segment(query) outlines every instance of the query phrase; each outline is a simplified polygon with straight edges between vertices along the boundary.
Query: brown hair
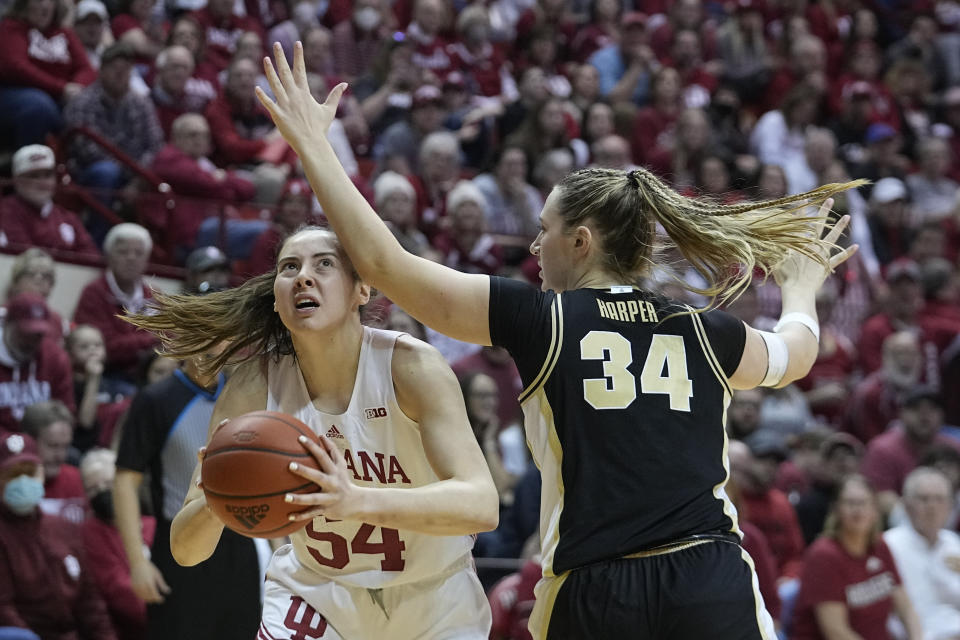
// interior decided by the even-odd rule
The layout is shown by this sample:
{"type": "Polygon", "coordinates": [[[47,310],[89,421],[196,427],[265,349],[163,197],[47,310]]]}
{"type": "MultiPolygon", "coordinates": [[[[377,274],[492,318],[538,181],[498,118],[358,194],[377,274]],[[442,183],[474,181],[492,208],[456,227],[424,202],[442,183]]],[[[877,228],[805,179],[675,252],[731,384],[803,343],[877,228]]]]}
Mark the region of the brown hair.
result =
{"type": "MultiPolygon", "coordinates": [[[[217,355],[199,360],[198,365],[203,372],[217,371],[229,364],[235,364],[260,356],[270,354],[277,356],[293,354],[294,350],[290,333],[274,310],[275,299],[273,289],[276,272],[271,271],[249,279],[239,287],[200,296],[183,294],[156,294],[150,305],[151,313],[125,316],[125,320],[140,328],[154,333],[161,341],[163,355],[179,359],[191,358],[214,351],[224,342],[227,346],[217,355]]],[[[323,231],[335,236],[329,228],[306,225],[286,238],[284,244],[297,234],[308,231],[323,231]]],[[[338,244],[338,251],[349,267],[355,280],[360,278],[338,244]]]]}
{"type": "Polygon", "coordinates": [[[882,515],[879,506],[876,492],[868,480],[860,474],[851,474],[844,477],[837,486],[829,512],[825,520],[822,535],[836,540],[839,535],[839,524],[837,514],[837,510],[841,494],[849,484],[859,484],[868,490],[871,496],[877,516],[871,536],[871,543],[875,542],[882,532],[882,515]]]}
{"type": "MultiPolygon", "coordinates": [[[[31,0],[14,0],[5,13],[5,17],[10,17],[22,20],[26,19],[27,6],[31,0]]],[[[50,24],[44,27],[45,30],[62,26],[63,20],[67,13],[67,9],[61,0],[55,0],[54,12],[50,24]]]]}
{"type": "Polygon", "coordinates": [[[748,286],[755,268],[767,274],[792,251],[797,251],[827,266],[827,260],[816,248],[831,248],[823,240],[809,235],[812,223],[822,219],[799,214],[807,206],[818,206],[828,198],[847,189],[865,184],[863,180],[825,185],[811,191],[774,200],[726,205],[704,198],[688,198],[676,192],[647,170],[584,169],[569,174],[559,184],[559,213],[568,229],[591,221],[599,233],[605,253],[604,269],[629,281],[648,273],[652,267],[657,222],[666,231],[670,241],[707,281],[707,286],[700,288],[681,283],[687,289],[711,298],[711,306],[736,297],[748,286]]]}
{"type": "Polygon", "coordinates": [[[22,431],[35,439],[39,439],[39,434],[49,426],[57,422],[65,422],[74,427],[74,418],[72,412],[61,400],[50,400],[42,402],[35,403],[25,408],[20,424],[22,431]]]}

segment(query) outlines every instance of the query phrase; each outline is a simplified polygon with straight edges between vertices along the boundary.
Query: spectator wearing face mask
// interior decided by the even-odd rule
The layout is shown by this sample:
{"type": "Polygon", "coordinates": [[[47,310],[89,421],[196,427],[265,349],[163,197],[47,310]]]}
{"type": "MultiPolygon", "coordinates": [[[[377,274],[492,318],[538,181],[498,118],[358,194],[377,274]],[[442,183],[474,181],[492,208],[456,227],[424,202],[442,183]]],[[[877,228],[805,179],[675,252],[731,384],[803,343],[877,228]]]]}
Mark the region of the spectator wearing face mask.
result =
{"type": "Polygon", "coordinates": [[[83,550],[81,537],[76,527],[57,517],[44,514],[38,507],[43,496],[43,466],[34,440],[25,434],[9,434],[0,439],[0,490],[2,497],[0,508],[0,627],[15,627],[31,630],[45,640],[74,640],[78,638],[95,638],[99,640],[116,640],[103,599],[94,585],[83,550]]]}
{"type": "Polygon", "coordinates": [[[378,0],[356,0],[353,4],[353,13],[350,19],[342,21],[332,29],[332,49],[335,73],[350,83],[372,67],[386,36],[386,29],[378,0]]]}

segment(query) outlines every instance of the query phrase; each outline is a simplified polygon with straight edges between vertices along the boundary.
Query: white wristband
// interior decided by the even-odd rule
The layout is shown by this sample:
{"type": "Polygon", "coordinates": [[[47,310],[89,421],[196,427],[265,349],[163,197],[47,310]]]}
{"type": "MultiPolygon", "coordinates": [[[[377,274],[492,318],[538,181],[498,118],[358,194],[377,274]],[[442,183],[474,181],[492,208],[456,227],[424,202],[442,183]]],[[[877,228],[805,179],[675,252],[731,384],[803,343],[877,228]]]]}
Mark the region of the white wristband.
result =
{"type": "Polygon", "coordinates": [[[798,312],[791,312],[782,316],[774,328],[774,332],[780,332],[788,323],[798,323],[803,325],[809,329],[819,344],[820,336],[820,328],[818,322],[813,318],[806,314],[798,312]]]}
{"type": "Polygon", "coordinates": [[[762,381],[759,386],[766,387],[774,387],[781,382],[786,372],[789,361],[789,351],[785,342],[782,337],[774,333],[763,331],[759,331],[760,335],[765,342],[768,354],[767,371],[762,381]]]}

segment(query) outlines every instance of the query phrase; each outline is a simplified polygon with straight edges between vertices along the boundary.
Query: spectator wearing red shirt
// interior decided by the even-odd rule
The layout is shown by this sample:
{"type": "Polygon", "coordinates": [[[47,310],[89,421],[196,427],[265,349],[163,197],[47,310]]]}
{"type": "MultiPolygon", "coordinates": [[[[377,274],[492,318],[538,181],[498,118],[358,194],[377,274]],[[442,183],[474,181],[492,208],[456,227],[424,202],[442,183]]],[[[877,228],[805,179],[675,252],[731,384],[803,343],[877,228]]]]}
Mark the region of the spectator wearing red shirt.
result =
{"type": "Polygon", "coordinates": [[[55,204],[52,199],[56,190],[55,160],[53,151],[48,147],[41,145],[28,145],[18,150],[13,157],[14,194],[0,200],[0,247],[13,244],[73,252],[94,258],[100,258],[99,251],[77,215],[55,204]]]}
{"type": "Polygon", "coordinates": [[[349,83],[359,78],[372,68],[384,42],[388,37],[388,29],[384,23],[382,6],[378,0],[357,0],[353,3],[353,11],[351,17],[335,25],[332,30],[332,50],[335,73],[349,83]]]}
{"type": "Polygon", "coordinates": [[[944,422],[943,402],[939,393],[927,386],[920,386],[912,390],[905,400],[899,414],[899,420],[894,422],[888,430],[868,443],[866,453],[862,462],[862,472],[878,492],[883,515],[889,514],[901,493],[904,480],[934,445],[948,445],[960,450],[960,444],[954,439],[941,433],[944,422]]]}
{"type": "Polygon", "coordinates": [[[150,0],[124,0],[120,4],[121,12],[114,16],[111,22],[112,33],[116,41],[124,43],[134,51],[138,58],[138,62],[150,63],[160,51],[166,38],[165,30],[169,26],[157,21],[152,20],[151,13],[154,3],[150,0]]]}
{"type": "Polygon", "coordinates": [[[522,415],[519,403],[516,399],[522,391],[523,387],[517,368],[508,352],[501,347],[485,346],[480,351],[454,362],[452,368],[461,381],[467,374],[477,372],[485,374],[496,382],[500,399],[497,410],[499,423],[503,429],[513,424],[522,424],[522,415]]]}
{"type": "Polygon", "coordinates": [[[572,59],[576,62],[585,62],[596,52],[620,41],[621,34],[623,11],[622,3],[615,0],[597,0],[589,4],[590,10],[588,23],[579,28],[570,46],[572,59]]]}
{"type": "Polygon", "coordinates": [[[416,193],[416,202],[419,228],[432,237],[444,226],[447,213],[447,196],[455,185],[462,177],[461,146],[455,133],[445,130],[431,132],[424,137],[419,147],[417,166],[421,169],[415,174],[410,176],[409,180],[416,193]]]}
{"type": "MultiPolygon", "coordinates": [[[[100,448],[89,451],[81,460],[80,471],[91,509],[82,526],[83,542],[93,580],[105,600],[112,625],[119,640],[141,640],[146,637],[146,604],[133,590],[129,565],[120,535],[114,523],[114,514],[112,498],[116,454],[111,450],[100,448]]],[[[144,545],[148,547],[152,544],[155,522],[153,517],[143,516],[142,523],[144,545]]]]}
{"type": "Polygon", "coordinates": [[[956,334],[957,330],[953,323],[934,317],[920,315],[924,303],[920,269],[912,260],[902,260],[891,264],[887,269],[886,279],[890,292],[884,311],[869,318],[864,322],[858,346],[861,367],[866,374],[880,368],[882,361],[881,345],[885,338],[896,331],[912,331],[918,336],[925,360],[923,378],[932,385],[937,383],[939,356],[956,334]]]}
{"type": "Polygon", "coordinates": [[[106,371],[111,374],[124,375],[132,379],[137,365],[143,355],[152,352],[156,345],[155,338],[149,333],[138,329],[121,318],[125,313],[142,313],[153,294],[143,278],[153,245],[148,230],[134,223],[122,223],[111,228],[104,241],[104,248],[107,264],[104,274],[84,287],[74,314],[74,322],[78,324],[89,324],[98,328],[103,335],[107,352],[106,371]]]}
{"type": "Polygon", "coordinates": [[[193,56],[187,48],[181,45],[173,45],[161,51],[156,60],[156,75],[150,95],[156,108],[158,118],[166,138],[170,139],[173,121],[179,116],[185,113],[203,113],[208,103],[217,96],[210,82],[194,78],[195,64],[193,56]]]}
{"type": "Polygon", "coordinates": [[[766,88],[763,104],[765,110],[772,110],[778,107],[783,96],[787,95],[794,86],[801,82],[813,86],[825,89],[827,81],[827,51],[823,42],[814,35],[807,34],[797,38],[791,45],[789,61],[775,72],[766,88]]]}
{"type": "Polygon", "coordinates": [[[267,112],[257,99],[254,92],[259,71],[255,63],[245,57],[232,61],[227,70],[226,82],[221,94],[208,104],[204,114],[211,128],[218,164],[226,165],[256,164],[260,162],[258,155],[266,149],[269,143],[279,137],[267,112]]]}
{"type": "Polygon", "coordinates": [[[911,331],[901,331],[887,336],[883,342],[883,363],[881,369],[870,374],[855,387],[852,396],[848,399],[845,429],[865,444],[886,430],[888,426],[898,415],[905,397],[919,383],[922,370],[923,356],[917,336],[911,331]]]}
{"type": "Polygon", "coordinates": [[[194,80],[207,84],[206,93],[215,97],[219,84],[218,75],[220,71],[206,56],[206,44],[203,28],[192,15],[182,14],[174,22],[171,28],[167,44],[171,46],[178,45],[186,47],[192,55],[195,65],[194,80]]]}
{"type": "Polygon", "coordinates": [[[654,75],[651,84],[651,103],[638,111],[632,126],[633,135],[630,141],[633,155],[633,162],[642,166],[648,164],[650,158],[657,153],[669,153],[674,143],[674,125],[682,107],[680,77],[675,69],[664,66],[654,75]]]}
{"type": "MultiPolygon", "coordinates": [[[[30,248],[18,255],[14,262],[10,272],[10,281],[6,294],[8,300],[21,293],[34,293],[47,300],[56,283],[56,264],[48,252],[38,248],[30,248]]],[[[62,344],[64,337],[70,330],[70,323],[50,308],[50,325],[47,337],[56,344],[62,344]]],[[[5,308],[0,308],[0,321],[5,316],[6,312],[5,308]]]]}
{"type": "Polygon", "coordinates": [[[853,344],[829,322],[836,303],[838,294],[836,281],[829,279],[816,294],[816,305],[818,316],[821,320],[821,338],[817,358],[807,376],[795,383],[804,392],[813,414],[836,427],[842,426],[851,389],[850,380],[855,368],[856,354],[853,344]]]}
{"type": "Polygon", "coordinates": [[[673,67],[678,71],[683,89],[684,103],[690,106],[705,106],[710,103],[710,97],[718,86],[718,81],[714,68],[719,66],[718,63],[703,63],[702,46],[696,31],[689,29],[683,29],[676,32],[669,58],[662,60],[665,66],[673,67]]]}
{"type": "Polygon", "coordinates": [[[183,114],[174,121],[171,132],[171,142],[159,151],[153,162],[152,168],[158,177],[168,183],[176,195],[183,196],[172,211],[164,212],[164,220],[158,220],[159,229],[165,237],[168,244],[174,246],[174,255],[185,256],[195,245],[198,231],[203,221],[209,216],[216,215],[225,204],[238,204],[251,200],[256,194],[254,184],[230,171],[218,168],[207,157],[211,151],[211,128],[201,114],[183,114]]]}
{"type": "Polygon", "coordinates": [[[864,478],[855,475],[849,477],[842,483],[823,536],[811,545],[804,557],[800,591],[798,595],[794,623],[789,638],[793,640],[821,640],[840,637],[857,637],[872,640],[890,640],[886,621],[894,611],[907,628],[908,640],[922,640],[920,623],[902,586],[895,562],[880,534],[880,517],[876,496],[864,478]]]}
{"type": "Polygon", "coordinates": [[[475,95],[495,97],[516,92],[516,88],[505,57],[500,49],[490,41],[490,18],[486,9],[478,5],[470,5],[459,14],[456,25],[459,39],[447,46],[447,52],[451,61],[451,69],[461,72],[466,78],[467,85],[475,95]]]}
{"type": "Polygon", "coordinates": [[[416,0],[413,10],[413,19],[406,28],[405,37],[415,43],[413,58],[414,65],[419,68],[431,71],[438,76],[442,76],[450,70],[451,61],[446,49],[448,43],[440,34],[447,26],[449,19],[447,4],[441,0],[416,0]]]}
{"type": "Polygon", "coordinates": [[[68,356],[58,344],[46,338],[50,328],[50,313],[44,299],[35,293],[20,293],[8,301],[0,333],[0,435],[5,431],[19,431],[19,423],[27,406],[56,398],[72,409],[74,403],[71,369],[68,356]]]}
{"type": "Polygon", "coordinates": [[[766,537],[776,562],[777,582],[798,577],[804,545],[796,514],[785,494],[773,487],[778,466],[786,457],[785,448],[767,433],[758,432],[749,439],[750,446],[738,441],[732,442],[729,451],[731,475],[740,491],[740,500],[744,510],[744,517],[762,531],[766,537]]]}
{"type": "MultiPolygon", "coordinates": [[[[702,0],[674,0],[669,3],[668,20],[660,23],[652,30],[650,37],[650,45],[657,57],[662,60],[671,54],[671,50],[676,43],[678,33],[685,30],[692,31],[697,37],[698,42],[702,44],[703,59],[708,60],[714,60],[717,55],[716,31],[714,22],[709,19],[705,19],[702,0]]],[[[648,13],[656,13],[651,9],[647,9],[648,13]]]]}
{"type": "Polygon", "coordinates": [[[42,511],[47,514],[57,516],[76,524],[81,524],[86,514],[87,502],[80,473],[77,467],[67,463],[68,454],[73,437],[74,417],[70,410],[58,399],[33,404],[26,408],[21,424],[21,431],[35,439],[44,470],[44,498],[40,505],[42,511]]]}
{"type": "Polygon", "coordinates": [[[899,131],[902,125],[894,99],[880,77],[882,66],[881,54],[877,44],[869,40],[860,40],[852,46],[847,57],[847,72],[839,76],[834,82],[829,93],[830,107],[834,113],[841,113],[842,101],[848,86],[859,81],[868,83],[872,90],[872,109],[871,122],[884,123],[899,131]]]}
{"type": "Polygon", "coordinates": [[[461,181],[452,189],[447,197],[447,212],[450,227],[435,238],[434,245],[443,254],[443,263],[452,268],[469,273],[481,273],[493,275],[503,266],[503,251],[490,234],[486,233],[485,212],[486,202],[483,195],[475,185],[468,181],[461,181]]]}
{"type": "Polygon", "coordinates": [[[564,0],[538,0],[533,6],[525,10],[519,17],[515,26],[516,34],[514,45],[516,51],[524,50],[528,46],[530,37],[533,32],[546,28],[556,33],[556,42],[558,51],[562,59],[568,59],[569,48],[578,30],[578,26],[568,9],[568,3],[564,0]]]}
{"type": "Polygon", "coordinates": [[[58,131],[63,125],[58,102],[66,102],[79,93],[83,86],[93,81],[95,76],[82,44],[72,30],[61,25],[65,8],[58,3],[45,0],[15,0],[0,24],[0,110],[4,115],[4,133],[9,135],[16,146],[45,142],[48,134],[58,131]]]}
{"type": "Polygon", "coordinates": [[[277,251],[283,240],[312,219],[313,194],[308,183],[304,179],[296,178],[288,181],[273,216],[273,225],[262,232],[255,240],[245,271],[253,276],[275,270],[276,266],[277,251]]]}
{"type": "Polygon", "coordinates": [[[203,28],[205,44],[205,58],[219,71],[224,69],[228,66],[235,51],[237,42],[242,35],[249,30],[255,32],[263,38],[263,28],[256,20],[248,16],[238,16],[233,13],[234,0],[210,0],[205,7],[189,15],[203,28]]]}
{"type": "Polygon", "coordinates": [[[102,597],[94,585],[79,529],[67,521],[43,513],[38,507],[43,495],[42,466],[34,439],[22,434],[7,434],[0,439],[0,487],[3,497],[0,507],[0,626],[32,630],[44,640],[76,640],[80,638],[116,640],[102,597]]]}
{"type": "Polygon", "coordinates": [[[921,266],[921,277],[924,290],[925,304],[920,313],[920,318],[936,318],[941,320],[960,324],[960,272],[947,260],[941,257],[934,257],[925,261],[921,266]]]}

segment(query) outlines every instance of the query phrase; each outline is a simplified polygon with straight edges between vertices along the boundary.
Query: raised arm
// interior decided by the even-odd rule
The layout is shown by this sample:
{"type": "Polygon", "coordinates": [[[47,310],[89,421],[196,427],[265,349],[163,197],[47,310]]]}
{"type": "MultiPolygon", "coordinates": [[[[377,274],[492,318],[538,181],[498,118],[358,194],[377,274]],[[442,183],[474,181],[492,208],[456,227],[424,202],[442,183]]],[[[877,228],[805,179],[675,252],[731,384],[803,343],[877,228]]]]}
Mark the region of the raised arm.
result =
{"type": "Polygon", "coordinates": [[[310,94],[304,65],[302,46],[298,41],[294,49],[293,70],[289,67],[280,45],[275,43],[276,70],[268,57],[264,62],[265,71],[276,99],[271,99],[258,87],[257,96],[270,113],[278,129],[300,158],[307,178],[325,214],[362,279],[382,292],[423,324],[459,340],[486,345],[490,344],[488,316],[489,298],[488,276],[462,273],[406,252],[352,182],[337,158],[327,138],[327,133],[346,85],[342,83],[333,89],[324,103],[320,105],[310,94]]]}
{"type": "MultiPolygon", "coordinates": [[[[201,466],[198,461],[183,506],[174,519],[171,526],[170,544],[173,557],[181,566],[193,566],[210,557],[216,548],[223,530],[223,524],[207,506],[202,488],[198,484],[201,466]]],[[[239,367],[227,383],[214,408],[209,429],[208,441],[223,421],[251,412],[266,409],[266,385],[259,368],[260,362],[252,360],[239,367]]]]}
{"type": "MultiPolygon", "coordinates": [[[[782,309],[781,318],[773,335],[748,326],[743,356],[740,365],[729,381],[735,389],[746,389],[761,386],[782,387],[807,375],[817,358],[819,345],[819,326],[815,303],[815,294],[830,273],[824,266],[807,256],[795,252],[775,268],[774,276],[782,291],[782,309]],[[770,370],[785,367],[780,375],[770,370]]],[[[856,252],[857,244],[830,256],[829,264],[832,270],[856,252]]],[[[849,222],[849,216],[845,216],[830,229],[825,240],[835,243],[849,222]]],[[[833,203],[833,198],[825,200],[817,215],[825,219],[833,203]]],[[[824,223],[818,223],[814,233],[823,233],[824,223]]]]}
{"type": "Polygon", "coordinates": [[[465,535],[493,529],[497,526],[499,498],[481,450],[470,426],[456,377],[441,355],[433,347],[409,338],[400,338],[394,351],[392,372],[398,403],[405,415],[419,423],[425,454],[439,480],[417,488],[362,487],[354,484],[339,448],[325,437],[321,437],[321,446],[309,441],[303,444],[317,458],[322,472],[303,467],[293,472],[318,484],[323,493],[291,496],[290,502],[305,507],[296,519],[307,520],[321,514],[337,519],[356,520],[379,526],[411,530],[433,535],[465,535]]]}

